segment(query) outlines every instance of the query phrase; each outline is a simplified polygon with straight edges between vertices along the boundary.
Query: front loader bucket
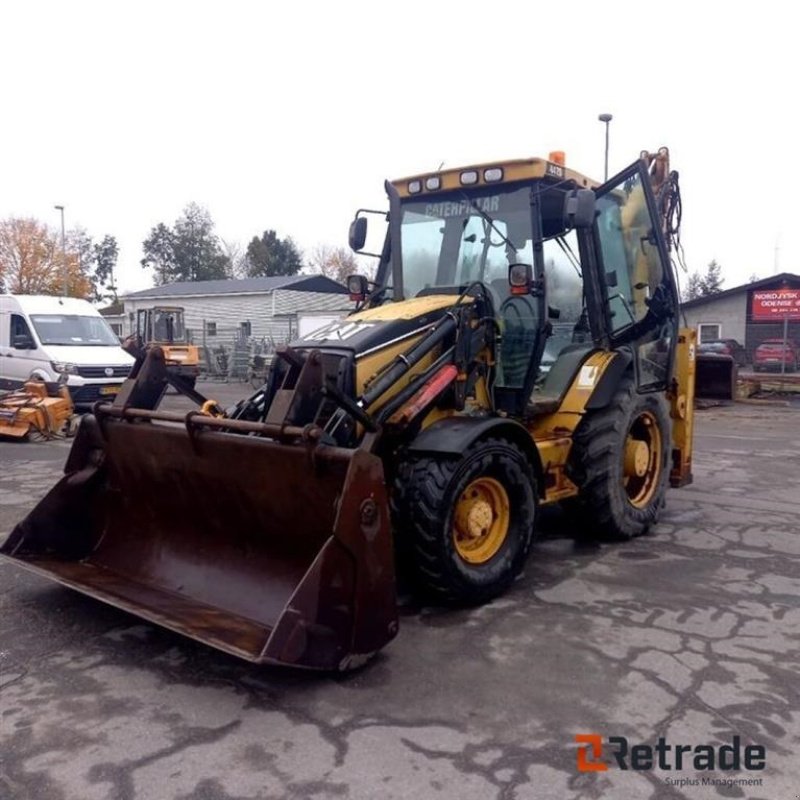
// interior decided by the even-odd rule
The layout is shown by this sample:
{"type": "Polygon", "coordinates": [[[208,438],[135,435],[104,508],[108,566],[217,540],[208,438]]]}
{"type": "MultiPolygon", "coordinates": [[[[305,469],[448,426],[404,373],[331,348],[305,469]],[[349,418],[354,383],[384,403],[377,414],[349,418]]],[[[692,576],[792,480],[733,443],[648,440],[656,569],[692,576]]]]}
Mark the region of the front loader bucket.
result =
{"type": "Polygon", "coordinates": [[[735,400],[738,372],[733,358],[727,355],[705,354],[698,354],[696,361],[696,382],[695,397],[702,399],[735,400]]]}
{"type": "Polygon", "coordinates": [[[224,422],[207,417],[181,425],[141,420],[143,413],[156,420],[169,416],[129,410],[116,414],[98,409],[99,418],[85,416],[62,479],[12,533],[0,552],[28,569],[163,626],[250,661],[279,663],[318,669],[344,669],[358,665],[392,639],[397,630],[393,559],[382,461],[365,451],[325,446],[296,437],[291,444],[210,427],[224,422]]]}

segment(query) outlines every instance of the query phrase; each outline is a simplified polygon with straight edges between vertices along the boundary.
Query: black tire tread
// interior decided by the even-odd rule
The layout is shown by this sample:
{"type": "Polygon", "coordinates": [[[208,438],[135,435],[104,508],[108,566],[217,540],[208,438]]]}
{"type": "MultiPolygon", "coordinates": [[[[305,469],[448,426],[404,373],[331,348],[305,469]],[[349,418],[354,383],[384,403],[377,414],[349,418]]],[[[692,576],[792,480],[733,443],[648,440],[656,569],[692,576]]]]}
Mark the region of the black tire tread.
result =
{"type": "Polygon", "coordinates": [[[472,445],[461,457],[423,456],[410,458],[399,467],[395,479],[391,502],[395,525],[401,541],[406,539],[406,562],[414,572],[421,588],[440,600],[451,603],[481,603],[499,594],[511,583],[527,557],[532,542],[532,531],[522,544],[521,553],[515,561],[515,565],[501,585],[484,592],[474,590],[467,597],[461,587],[454,586],[441,556],[440,539],[448,513],[443,504],[451,482],[466,459],[474,457],[479,449],[486,450],[486,460],[495,457],[500,449],[509,451],[509,457],[500,454],[500,458],[511,458],[519,464],[528,464],[527,475],[535,497],[535,488],[533,471],[525,455],[518,446],[504,439],[486,438],[472,445]]]}
{"type": "MultiPolygon", "coordinates": [[[[627,434],[627,412],[640,402],[632,376],[626,376],[621,381],[614,398],[608,407],[587,414],[574,433],[570,465],[571,478],[579,485],[580,493],[576,507],[582,524],[590,526],[599,538],[614,540],[625,540],[644,534],[656,522],[663,503],[668,475],[668,457],[670,441],[668,435],[663,442],[665,456],[660,483],[650,504],[644,509],[636,509],[627,505],[621,513],[619,500],[612,495],[619,490],[614,477],[614,460],[619,457],[621,442],[627,434]]],[[[662,395],[652,394],[646,396],[654,411],[669,425],[669,413],[662,395]]]]}

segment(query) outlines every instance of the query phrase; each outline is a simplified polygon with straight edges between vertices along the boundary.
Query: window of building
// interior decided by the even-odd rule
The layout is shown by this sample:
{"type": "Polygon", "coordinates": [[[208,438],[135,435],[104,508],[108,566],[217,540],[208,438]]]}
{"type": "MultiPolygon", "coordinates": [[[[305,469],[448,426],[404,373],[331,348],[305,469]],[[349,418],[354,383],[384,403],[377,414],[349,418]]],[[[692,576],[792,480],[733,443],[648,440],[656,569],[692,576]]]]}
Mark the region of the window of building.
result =
{"type": "Polygon", "coordinates": [[[111,329],[117,337],[122,337],[122,323],[116,322],[109,323],[111,329]]]}
{"type": "Polygon", "coordinates": [[[245,321],[240,323],[240,332],[242,337],[248,337],[252,336],[252,327],[250,321],[245,321]]]}
{"type": "Polygon", "coordinates": [[[701,323],[698,327],[698,337],[699,343],[703,343],[721,338],[721,325],[718,323],[701,323]]]}
{"type": "Polygon", "coordinates": [[[217,326],[216,322],[206,322],[206,334],[209,336],[217,336],[217,326]]]}

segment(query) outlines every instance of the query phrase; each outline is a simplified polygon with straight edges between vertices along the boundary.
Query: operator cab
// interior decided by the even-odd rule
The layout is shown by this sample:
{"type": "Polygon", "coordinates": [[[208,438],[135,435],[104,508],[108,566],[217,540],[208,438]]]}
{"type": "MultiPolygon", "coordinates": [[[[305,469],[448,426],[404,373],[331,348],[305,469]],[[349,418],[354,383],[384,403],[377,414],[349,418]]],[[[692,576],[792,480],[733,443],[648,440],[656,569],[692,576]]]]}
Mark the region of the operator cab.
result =
{"type": "Polygon", "coordinates": [[[183,308],[177,307],[157,307],[150,309],[143,309],[138,311],[137,322],[137,330],[144,343],[148,344],[152,343],[163,344],[186,343],[187,339],[184,323],[183,308]]]}
{"type": "MultiPolygon", "coordinates": [[[[600,346],[616,348],[629,343],[640,389],[665,387],[674,343],[666,312],[677,303],[670,269],[645,163],[640,160],[602,187],[555,160],[530,159],[443,171],[435,174],[415,176],[385,184],[390,198],[389,227],[373,290],[366,302],[368,307],[432,295],[488,297],[499,334],[492,389],[498,410],[529,417],[558,406],[585,359],[600,346]],[[515,264],[529,268],[531,279],[527,292],[512,291],[508,272],[515,264]],[[662,327],[653,318],[643,323],[655,298],[663,313],[662,327]],[[574,214],[578,198],[582,204],[582,220],[574,214]]],[[[351,246],[358,252],[364,244],[367,220],[360,211],[351,228],[351,246]]]]}

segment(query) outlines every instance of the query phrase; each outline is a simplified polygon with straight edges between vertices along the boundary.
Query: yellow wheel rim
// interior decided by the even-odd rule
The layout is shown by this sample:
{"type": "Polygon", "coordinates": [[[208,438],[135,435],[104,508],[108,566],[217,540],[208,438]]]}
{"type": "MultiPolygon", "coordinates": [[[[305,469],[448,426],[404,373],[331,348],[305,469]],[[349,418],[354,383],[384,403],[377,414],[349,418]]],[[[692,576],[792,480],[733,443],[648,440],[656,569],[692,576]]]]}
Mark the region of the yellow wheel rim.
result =
{"type": "Polygon", "coordinates": [[[471,482],[460,495],[456,504],[453,527],[453,539],[456,551],[463,560],[471,564],[483,564],[490,560],[501,548],[507,537],[510,521],[510,507],[507,492],[501,484],[493,478],[481,477],[471,482]]]}
{"type": "Polygon", "coordinates": [[[656,416],[650,412],[643,412],[634,421],[627,435],[623,455],[623,483],[628,499],[633,506],[644,509],[652,499],[660,482],[662,466],[663,443],[660,429],[656,416]]]}

